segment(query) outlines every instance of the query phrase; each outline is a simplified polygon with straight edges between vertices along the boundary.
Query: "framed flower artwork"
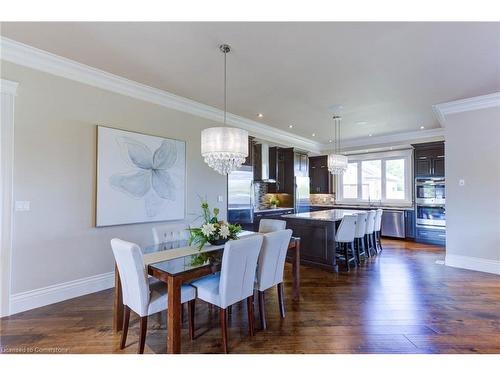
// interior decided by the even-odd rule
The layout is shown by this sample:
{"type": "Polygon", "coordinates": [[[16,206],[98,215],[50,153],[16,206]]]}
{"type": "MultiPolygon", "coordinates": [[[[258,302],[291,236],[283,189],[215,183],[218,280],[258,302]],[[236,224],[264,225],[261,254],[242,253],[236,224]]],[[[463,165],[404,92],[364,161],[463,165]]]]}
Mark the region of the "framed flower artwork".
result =
{"type": "Polygon", "coordinates": [[[101,126],[97,126],[97,186],[96,209],[96,227],[126,224],[176,220],[182,220],[185,216],[186,167],[186,146],[184,141],[165,138],[132,132],[101,126]]]}

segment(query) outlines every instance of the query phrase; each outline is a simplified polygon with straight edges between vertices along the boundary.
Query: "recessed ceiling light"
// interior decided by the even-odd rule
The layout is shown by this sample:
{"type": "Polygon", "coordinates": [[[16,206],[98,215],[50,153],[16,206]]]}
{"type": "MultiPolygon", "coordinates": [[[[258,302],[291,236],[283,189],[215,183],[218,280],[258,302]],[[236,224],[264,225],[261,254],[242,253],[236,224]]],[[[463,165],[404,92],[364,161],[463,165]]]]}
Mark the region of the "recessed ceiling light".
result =
{"type": "Polygon", "coordinates": [[[426,128],[424,126],[420,126],[421,131],[422,130],[426,128]]]}
{"type": "Polygon", "coordinates": [[[293,128],[293,125],[290,125],[287,127],[292,128],[293,128]]]}
{"type": "Polygon", "coordinates": [[[330,143],[334,142],[330,139],[329,142],[330,143]]]}
{"type": "Polygon", "coordinates": [[[360,125],[365,125],[369,123],[366,121],[360,121],[355,124],[360,125]]]}
{"type": "Polygon", "coordinates": [[[258,113],[258,115],[257,115],[260,119],[261,117],[262,119],[263,115],[262,113],[258,113]]]}
{"type": "Polygon", "coordinates": [[[372,137],[372,134],[369,134],[369,137],[372,137]]]}
{"type": "Polygon", "coordinates": [[[312,136],[315,137],[317,135],[314,133],[312,133],[312,136]]]}

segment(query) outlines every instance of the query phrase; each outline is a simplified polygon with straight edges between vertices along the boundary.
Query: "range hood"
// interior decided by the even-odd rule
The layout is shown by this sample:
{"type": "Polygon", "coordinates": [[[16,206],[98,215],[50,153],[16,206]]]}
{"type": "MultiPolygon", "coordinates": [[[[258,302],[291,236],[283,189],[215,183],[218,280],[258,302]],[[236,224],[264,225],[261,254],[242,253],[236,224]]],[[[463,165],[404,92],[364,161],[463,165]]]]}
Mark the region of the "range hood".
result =
{"type": "Polygon", "coordinates": [[[258,181],[268,182],[272,183],[276,182],[275,179],[271,179],[269,176],[270,163],[269,162],[270,157],[269,152],[269,145],[265,143],[255,144],[255,172],[254,170],[255,176],[255,180],[258,181]]]}

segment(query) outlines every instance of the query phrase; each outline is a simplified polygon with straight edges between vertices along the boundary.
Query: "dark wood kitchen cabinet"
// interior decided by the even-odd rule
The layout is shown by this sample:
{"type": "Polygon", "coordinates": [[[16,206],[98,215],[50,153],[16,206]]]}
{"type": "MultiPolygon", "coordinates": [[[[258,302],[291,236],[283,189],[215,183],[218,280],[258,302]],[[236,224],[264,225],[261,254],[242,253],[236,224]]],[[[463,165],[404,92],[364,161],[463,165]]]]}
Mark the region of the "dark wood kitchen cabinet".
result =
{"type": "Polygon", "coordinates": [[[445,150],[444,142],[430,142],[432,143],[416,144],[412,145],[415,150],[414,156],[415,162],[415,177],[445,177],[445,150]]]}
{"type": "Polygon", "coordinates": [[[254,152],[254,146],[255,144],[254,137],[249,136],[248,139],[248,155],[243,164],[243,165],[248,166],[253,166],[254,152]]]}
{"type": "Polygon", "coordinates": [[[292,148],[270,147],[269,164],[270,164],[269,173],[270,179],[277,181],[268,185],[268,191],[271,193],[284,193],[293,194],[294,190],[294,153],[292,148]]]}
{"type": "Polygon", "coordinates": [[[326,154],[322,156],[315,156],[309,158],[309,166],[310,188],[310,194],[328,194],[332,192],[332,187],[330,174],[328,170],[327,158],[326,154]]]}

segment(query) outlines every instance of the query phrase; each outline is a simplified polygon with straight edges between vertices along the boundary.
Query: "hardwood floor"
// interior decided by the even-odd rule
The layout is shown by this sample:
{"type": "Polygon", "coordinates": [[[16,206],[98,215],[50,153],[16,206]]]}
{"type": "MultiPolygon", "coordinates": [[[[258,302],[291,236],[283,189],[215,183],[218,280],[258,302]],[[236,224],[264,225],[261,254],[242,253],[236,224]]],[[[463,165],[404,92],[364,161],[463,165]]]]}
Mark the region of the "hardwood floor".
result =
{"type": "MultiPolygon", "coordinates": [[[[287,265],[285,285],[286,318],[281,320],[275,287],[266,294],[267,331],[261,331],[256,312],[255,336],[249,338],[246,304],[242,303],[233,307],[228,323],[229,353],[500,353],[500,276],[451,268],[436,264],[436,260],[444,260],[444,249],[434,246],[391,240],[383,240],[384,250],[380,255],[365,262],[358,268],[336,274],[307,267],[301,267],[301,301],[293,303],[291,299],[291,267],[287,265]]],[[[3,351],[24,351],[27,347],[44,352],[93,353],[136,353],[139,334],[139,318],[132,312],[127,345],[123,351],[119,350],[121,336],[112,331],[112,289],[22,313],[0,320],[1,347],[3,351]]],[[[189,339],[187,321],[182,326],[182,353],[222,353],[222,347],[217,309],[210,310],[199,300],[196,305],[196,329],[194,342],[189,339]]],[[[149,319],[145,353],[165,353],[166,339],[166,316],[164,312],[149,319]]]]}

